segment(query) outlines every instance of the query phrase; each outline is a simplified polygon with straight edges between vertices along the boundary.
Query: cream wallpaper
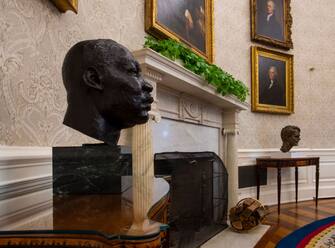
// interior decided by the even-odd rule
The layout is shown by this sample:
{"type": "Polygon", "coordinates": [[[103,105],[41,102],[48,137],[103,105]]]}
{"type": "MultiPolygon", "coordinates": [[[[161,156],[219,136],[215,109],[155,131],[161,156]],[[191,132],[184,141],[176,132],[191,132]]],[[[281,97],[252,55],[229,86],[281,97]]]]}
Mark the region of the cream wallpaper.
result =
{"type": "Polygon", "coordinates": [[[144,24],[143,20],[144,6],[143,0],[79,0],[79,15],[69,11],[62,15],[48,0],[0,0],[0,139],[0,144],[13,145],[27,145],[48,146],[77,144],[92,141],[85,136],[64,126],[62,122],[66,108],[66,96],[61,77],[61,67],[65,54],[70,47],[80,40],[102,38],[111,38],[123,44],[131,49],[141,49],[144,39],[144,24]]]}
{"type": "MultiPolygon", "coordinates": [[[[66,106],[66,99],[61,77],[61,66],[66,51],[76,42],[84,39],[111,38],[123,44],[132,50],[141,48],[144,41],[144,0],[79,0],[79,15],[69,12],[62,14],[47,0],[0,0],[0,145],[32,145],[37,146],[76,145],[92,140],[64,126],[62,122],[66,106]]],[[[292,0],[294,49],[289,52],[295,55],[295,115],[283,116],[245,112],[241,114],[239,148],[265,148],[280,147],[279,131],[285,124],[293,124],[302,127],[302,136],[301,147],[326,148],[335,146],[334,106],[335,87],[333,86],[335,75],[335,16],[332,11],[335,7],[335,0],[292,0]]],[[[250,86],[250,45],[249,0],[215,0],[215,62],[250,86]]]]}
{"type": "MultiPolygon", "coordinates": [[[[302,139],[299,145],[300,148],[335,148],[335,115],[333,111],[335,107],[335,55],[335,16],[333,12],[335,8],[335,0],[291,0],[293,23],[292,36],[295,48],[289,51],[294,57],[295,114],[289,115],[280,115],[253,113],[249,111],[243,112],[240,117],[240,127],[239,148],[279,148],[281,144],[280,133],[281,128],[289,124],[300,126],[302,139]]],[[[250,86],[251,82],[250,55],[250,45],[258,45],[250,42],[249,0],[241,1],[216,1],[219,11],[216,11],[216,63],[220,64],[225,69],[238,77],[250,86]]]]}

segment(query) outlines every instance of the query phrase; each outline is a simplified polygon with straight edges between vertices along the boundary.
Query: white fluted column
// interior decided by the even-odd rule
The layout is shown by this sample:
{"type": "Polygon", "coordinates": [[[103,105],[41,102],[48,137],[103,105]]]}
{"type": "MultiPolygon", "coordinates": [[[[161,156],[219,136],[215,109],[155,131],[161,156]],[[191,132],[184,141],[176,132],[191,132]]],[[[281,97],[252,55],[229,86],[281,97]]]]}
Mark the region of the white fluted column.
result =
{"type": "Polygon", "coordinates": [[[223,124],[224,146],[224,154],[223,152],[224,159],[224,163],[228,172],[228,207],[229,209],[234,206],[238,201],[238,167],[237,136],[239,132],[238,129],[238,115],[239,111],[235,111],[225,112],[223,116],[223,124]]]}
{"type": "Polygon", "coordinates": [[[152,125],[154,121],[159,122],[160,118],[157,105],[157,81],[162,79],[159,73],[142,68],[144,79],[153,86],[153,90],[152,95],[154,99],[151,108],[149,121],[146,123],[141,125],[137,125],[132,128],[132,167],[133,201],[133,223],[131,228],[128,233],[134,235],[145,233],[149,233],[159,228],[157,224],[150,223],[147,214],[152,206],[153,198],[154,170],[154,159],[152,143],[152,125]]]}
{"type": "Polygon", "coordinates": [[[152,203],[152,194],[154,175],[153,153],[152,146],[152,142],[151,119],[147,123],[133,127],[132,140],[132,149],[133,187],[133,221],[132,232],[146,232],[149,227],[149,223],[147,215],[152,203]]]}

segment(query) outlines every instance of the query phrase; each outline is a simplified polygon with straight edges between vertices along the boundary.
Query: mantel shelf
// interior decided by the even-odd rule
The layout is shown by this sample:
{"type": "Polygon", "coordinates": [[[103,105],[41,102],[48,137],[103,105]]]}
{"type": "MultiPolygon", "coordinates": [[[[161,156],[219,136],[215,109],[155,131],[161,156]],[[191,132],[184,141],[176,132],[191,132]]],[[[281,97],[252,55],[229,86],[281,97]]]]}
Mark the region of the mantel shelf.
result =
{"type": "Polygon", "coordinates": [[[184,93],[194,96],[225,110],[247,110],[250,104],[239,101],[236,97],[230,95],[224,96],[216,92],[216,90],[214,86],[208,84],[204,79],[175,62],[150,49],[147,48],[139,50],[133,52],[134,56],[139,62],[143,71],[150,70],[159,74],[163,79],[157,82],[157,83],[178,91],[184,93]]]}

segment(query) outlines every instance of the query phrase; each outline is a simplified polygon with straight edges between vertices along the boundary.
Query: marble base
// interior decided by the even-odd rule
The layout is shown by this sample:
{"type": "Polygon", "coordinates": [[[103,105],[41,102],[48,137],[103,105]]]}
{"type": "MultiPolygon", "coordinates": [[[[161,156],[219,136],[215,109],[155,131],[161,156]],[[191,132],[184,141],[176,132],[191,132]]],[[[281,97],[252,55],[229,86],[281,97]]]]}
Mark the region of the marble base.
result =
{"type": "Polygon", "coordinates": [[[260,240],[270,227],[271,226],[265,225],[259,225],[250,231],[246,233],[239,233],[235,232],[230,228],[228,228],[217,235],[201,246],[201,248],[231,248],[235,247],[252,248],[256,245],[259,240],[260,240]]]}
{"type": "Polygon", "coordinates": [[[131,175],[131,155],[127,147],[111,146],[104,144],[90,144],[79,147],[54,147],[52,159],[53,161],[53,193],[57,195],[68,194],[117,194],[122,192],[131,186],[131,181],[127,175],[131,175]]]}

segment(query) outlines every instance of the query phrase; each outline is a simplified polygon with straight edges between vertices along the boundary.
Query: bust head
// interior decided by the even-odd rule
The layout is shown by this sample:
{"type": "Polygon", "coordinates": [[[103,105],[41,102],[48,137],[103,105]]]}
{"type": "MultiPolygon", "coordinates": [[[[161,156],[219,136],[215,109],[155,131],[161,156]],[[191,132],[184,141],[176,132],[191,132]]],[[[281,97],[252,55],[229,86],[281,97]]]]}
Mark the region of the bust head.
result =
{"type": "Polygon", "coordinates": [[[64,120],[64,124],[91,137],[98,139],[110,144],[117,144],[121,129],[128,128],[138,124],[145,123],[149,117],[148,112],[151,108],[151,103],[154,101],[150,94],[152,90],[152,86],[144,80],[140,74],[140,68],[138,63],[127,49],[113,40],[105,39],[82,41],[74,45],[68,52],[64,60],[62,70],[63,80],[67,93],[68,106],[64,120]]]}
{"type": "Polygon", "coordinates": [[[289,126],[291,125],[284,127],[281,131],[281,138],[283,142],[282,146],[280,150],[285,153],[289,151],[293,146],[297,146],[300,140],[300,128],[296,126],[289,126]]]}

